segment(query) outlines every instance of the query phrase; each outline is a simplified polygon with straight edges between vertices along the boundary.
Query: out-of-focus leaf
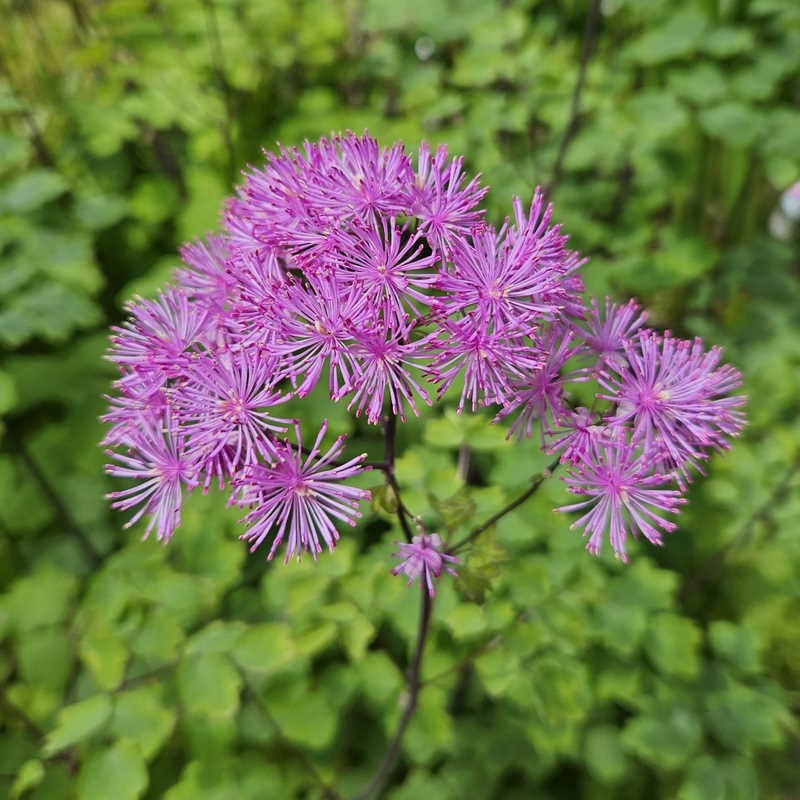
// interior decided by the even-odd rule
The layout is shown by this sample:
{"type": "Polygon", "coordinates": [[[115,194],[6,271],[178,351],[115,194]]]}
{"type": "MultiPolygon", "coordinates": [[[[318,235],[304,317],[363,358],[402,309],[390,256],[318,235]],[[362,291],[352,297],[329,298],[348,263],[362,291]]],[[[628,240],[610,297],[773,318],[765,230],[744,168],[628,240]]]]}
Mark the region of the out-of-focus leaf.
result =
{"type": "Polygon", "coordinates": [[[99,797],[113,797],[122,800],[135,800],[143,795],[148,783],[147,769],[137,742],[127,740],[122,740],[107,748],[99,749],[90,755],[84,763],[78,781],[78,795],[81,800],[92,800],[99,797]]]}
{"type": "Polygon", "coordinates": [[[111,716],[112,710],[112,703],[108,694],[98,694],[80,702],[63,708],[59,713],[56,726],[48,735],[43,751],[45,756],[49,756],[83,740],[103,728],[111,716]]]}
{"type": "Polygon", "coordinates": [[[62,195],[69,188],[66,180],[57,172],[43,168],[29,171],[19,177],[0,193],[0,211],[16,213],[29,212],[62,195]]]}

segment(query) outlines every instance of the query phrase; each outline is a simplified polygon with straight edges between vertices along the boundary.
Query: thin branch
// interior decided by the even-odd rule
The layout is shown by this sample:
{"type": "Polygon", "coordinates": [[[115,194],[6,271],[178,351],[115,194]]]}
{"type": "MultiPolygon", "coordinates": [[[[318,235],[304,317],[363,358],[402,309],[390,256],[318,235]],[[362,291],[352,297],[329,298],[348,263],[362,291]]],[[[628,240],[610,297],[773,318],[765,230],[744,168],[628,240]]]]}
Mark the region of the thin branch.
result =
{"type": "Polygon", "coordinates": [[[557,458],[551,465],[534,477],[528,489],[519,496],[493,515],[483,523],[475,528],[453,546],[448,548],[448,552],[454,555],[465,547],[506,515],[521,505],[537,492],[542,483],[550,477],[558,467],[560,462],[557,458]]]}
{"type": "Polygon", "coordinates": [[[267,704],[259,692],[251,683],[247,676],[243,674],[244,684],[248,692],[255,700],[275,730],[281,742],[291,750],[311,776],[322,792],[323,800],[341,800],[341,795],[323,779],[317,770],[313,762],[302,749],[295,745],[289,737],[285,734],[277,721],[271,713],[267,704]]]}
{"type": "Polygon", "coordinates": [[[229,178],[235,178],[234,146],[232,131],[234,119],[234,111],[230,88],[227,80],[224,53],[215,6],[213,0],[203,0],[203,4],[211,49],[213,69],[223,99],[224,109],[224,120],[221,126],[227,154],[229,178]]]}
{"type": "Polygon", "coordinates": [[[89,537],[74,518],[71,512],[54,488],[33,457],[22,438],[9,426],[5,431],[12,450],[24,464],[57,517],[75,537],[92,566],[97,566],[101,560],[101,556],[96,550],[89,537]]]}
{"type": "Polygon", "coordinates": [[[414,535],[408,520],[414,518],[403,503],[398,482],[394,473],[395,459],[395,445],[397,418],[392,410],[387,417],[384,426],[384,459],[380,468],[384,471],[385,478],[394,495],[398,520],[405,537],[408,542],[412,541],[414,535]]]}
{"type": "Polygon", "coordinates": [[[736,534],[725,544],[704,561],[695,573],[686,580],[678,592],[678,600],[683,601],[711,579],[713,575],[721,569],[729,553],[737,546],[744,542],[751,536],[756,525],[760,522],[767,519],[775,505],[788,494],[792,482],[800,470],[800,452],[798,452],[780,483],[776,485],[765,501],[749,516],[736,534]]]}
{"type": "Polygon", "coordinates": [[[592,0],[587,16],[582,46],[580,63],[577,80],[573,90],[569,120],[563,132],[550,180],[544,190],[545,197],[549,197],[562,178],[563,164],[569,144],[577,132],[580,124],[580,101],[586,77],[587,68],[596,43],[601,6],[601,0],[592,0]]]}
{"type": "Polygon", "coordinates": [[[424,582],[421,580],[421,609],[416,644],[406,679],[406,686],[403,697],[403,707],[396,731],[388,745],[381,762],[369,783],[353,800],[368,800],[382,791],[391,775],[399,757],[404,735],[417,707],[419,694],[422,687],[421,672],[424,651],[430,628],[430,622],[433,604],[424,582]]]}

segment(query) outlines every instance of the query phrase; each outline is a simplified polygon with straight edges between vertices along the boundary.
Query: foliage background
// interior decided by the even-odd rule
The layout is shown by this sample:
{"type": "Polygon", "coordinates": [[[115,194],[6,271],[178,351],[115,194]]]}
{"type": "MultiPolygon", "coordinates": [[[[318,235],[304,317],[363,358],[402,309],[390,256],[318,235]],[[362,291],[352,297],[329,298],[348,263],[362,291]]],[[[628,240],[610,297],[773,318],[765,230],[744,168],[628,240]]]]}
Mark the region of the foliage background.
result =
{"type": "MultiPolygon", "coordinates": [[[[527,0],[3,0],[0,51],[0,406],[3,447],[0,465],[0,795],[16,798],[323,798],[325,782],[350,797],[365,784],[392,732],[416,623],[419,594],[387,574],[395,531],[379,508],[329,556],[285,567],[247,556],[220,496],[191,496],[182,529],[167,550],[120,528],[125,519],[108,511],[98,417],[112,373],[103,360],[107,325],[123,318],[122,301],[168,280],[180,243],[211,228],[241,164],[260,162],[260,147],[365,126],[383,142],[445,142],[492,186],[490,205],[496,221],[509,211],[512,192],[529,198],[534,184],[552,182],[555,215],[590,260],[585,276],[593,294],[641,298],[656,325],[726,345],[726,357],[745,372],[751,425],[729,455],[714,460],[663,551],[635,547],[630,566],[584,554],[582,541],[551,508],[564,498],[557,480],[500,523],[437,598],[420,702],[388,798],[673,798],[707,800],[797,797],[800,793],[798,724],[800,663],[800,285],[798,236],[783,242],[769,236],[768,220],[783,189],[800,178],[800,6],[790,0],[604,0],[580,107],[558,176],[553,172],[569,121],[589,3],[527,0]]],[[[437,409],[403,427],[398,471],[410,507],[435,526],[469,527],[515,496],[544,463],[534,445],[515,446],[480,419],[437,409]],[[469,486],[456,466],[469,448],[469,486]]],[[[343,410],[314,397],[302,414],[364,439],[343,410]]]]}

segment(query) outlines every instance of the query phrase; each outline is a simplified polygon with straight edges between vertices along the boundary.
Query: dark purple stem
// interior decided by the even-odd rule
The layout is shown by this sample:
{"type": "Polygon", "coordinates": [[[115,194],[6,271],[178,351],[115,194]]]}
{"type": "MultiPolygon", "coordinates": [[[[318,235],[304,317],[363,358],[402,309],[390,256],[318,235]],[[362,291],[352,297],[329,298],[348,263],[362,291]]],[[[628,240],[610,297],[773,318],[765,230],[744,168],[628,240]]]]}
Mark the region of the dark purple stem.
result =
{"type": "Polygon", "coordinates": [[[421,609],[415,650],[407,673],[402,712],[395,732],[387,747],[381,762],[369,783],[353,800],[366,800],[380,793],[390,777],[399,757],[404,735],[417,707],[419,694],[421,687],[421,671],[424,651],[429,632],[432,609],[432,599],[428,593],[425,583],[421,581],[421,609]]]}

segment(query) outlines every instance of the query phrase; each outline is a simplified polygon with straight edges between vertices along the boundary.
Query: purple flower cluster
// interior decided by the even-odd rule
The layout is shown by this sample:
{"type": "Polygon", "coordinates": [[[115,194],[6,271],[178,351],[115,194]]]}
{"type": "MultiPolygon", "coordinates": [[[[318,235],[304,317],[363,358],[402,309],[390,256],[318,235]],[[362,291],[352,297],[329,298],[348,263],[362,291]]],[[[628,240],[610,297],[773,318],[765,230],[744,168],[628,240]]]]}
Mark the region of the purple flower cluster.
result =
{"type": "MultiPolygon", "coordinates": [[[[487,189],[463,174],[462,159],[423,144],[413,156],[399,144],[381,148],[372,137],[349,134],[269,154],[263,168],[250,168],[236,196],[226,202],[222,234],[185,246],[177,283],[152,300],[138,300],[129,307],[129,320],[113,330],[109,357],[121,371],[107,415],[110,474],[134,480],[134,485],[111,494],[115,508],[135,511],[129,525],[146,516],[159,539],[167,541],[179,524],[183,491],[216,483],[230,489],[230,502],[247,508],[244,537],[256,548],[269,537],[269,558],[283,542],[286,558],[335,546],[338,534],[333,520],[353,525],[360,501],[370,494],[345,482],[365,470],[364,455],[341,462],[342,438],[323,454],[324,422],[312,448],[303,448],[298,423],[281,415],[281,404],[291,397],[304,397],[322,381],[331,397],[375,425],[390,413],[402,419],[454,388],[460,409],[497,406],[497,420],[511,417],[511,433],[523,438],[538,430],[544,448],[568,462],[567,488],[587,499],[559,510],[584,510],[580,520],[594,552],[608,531],[615,551],[624,558],[626,535],[640,533],[653,542],[675,525],[662,515],[677,511],[687,482],[713,449],[720,449],[743,425],[742,398],[728,394],[740,383],[738,372],[719,363],[720,351],[644,329],[645,316],[635,304],[584,307],[579,256],[571,251],[538,190],[528,208],[515,198],[512,216],[498,230],[485,222],[481,203],[487,189]],[[568,384],[592,381],[600,387],[592,410],[574,406],[568,384]],[[284,437],[294,427],[296,446],[284,437]]],[[[401,547],[404,574],[438,577],[448,559],[432,536],[401,547]]]]}

